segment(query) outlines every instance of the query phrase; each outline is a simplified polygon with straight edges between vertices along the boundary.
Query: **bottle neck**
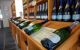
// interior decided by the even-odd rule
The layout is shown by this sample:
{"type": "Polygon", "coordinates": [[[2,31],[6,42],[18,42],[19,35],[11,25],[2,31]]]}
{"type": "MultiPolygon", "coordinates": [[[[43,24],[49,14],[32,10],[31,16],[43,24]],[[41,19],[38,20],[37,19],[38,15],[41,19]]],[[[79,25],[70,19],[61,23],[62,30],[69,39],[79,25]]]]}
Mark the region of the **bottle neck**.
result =
{"type": "Polygon", "coordinates": [[[79,23],[79,21],[74,21],[76,22],[73,22],[69,28],[70,28],[70,31],[76,27],[79,23]]]}
{"type": "Polygon", "coordinates": [[[44,21],[40,23],[42,25],[46,23],[47,22],[49,21],[47,20],[44,21]]]}

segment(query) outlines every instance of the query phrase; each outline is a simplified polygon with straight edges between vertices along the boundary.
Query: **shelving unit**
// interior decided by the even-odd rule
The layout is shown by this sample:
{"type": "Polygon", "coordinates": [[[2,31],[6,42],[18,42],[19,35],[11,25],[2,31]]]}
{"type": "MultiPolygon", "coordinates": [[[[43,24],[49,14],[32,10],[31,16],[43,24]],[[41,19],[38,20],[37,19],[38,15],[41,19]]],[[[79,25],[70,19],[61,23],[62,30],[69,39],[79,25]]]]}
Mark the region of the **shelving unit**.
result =
{"type": "MultiPolygon", "coordinates": [[[[46,2],[48,2],[48,12],[47,10],[48,16],[47,17],[49,21],[45,24],[43,26],[56,29],[59,29],[70,25],[72,22],[68,22],[56,21],[52,21],[52,14],[53,4],[54,0],[34,0],[29,2],[29,0],[23,0],[23,4],[24,8],[23,7],[24,11],[24,18],[27,19],[31,20],[36,19],[36,22],[41,22],[45,19],[42,20],[41,18],[39,19],[36,18],[38,10],[38,6],[41,4],[42,4],[46,2]],[[35,5],[31,5],[33,1],[36,1],[36,4],[35,5]],[[32,13],[35,15],[30,15],[32,13]],[[25,6],[24,7],[24,5],[25,5],[25,6]]],[[[28,50],[48,50],[45,48],[37,41],[30,36],[26,34],[23,30],[20,29],[16,26],[12,26],[14,25],[11,21],[10,23],[12,32],[15,33],[17,32],[18,34],[18,41],[19,45],[22,50],[26,50],[28,47],[28,50]],[[16,30],[18,31],[13,31],[14,29],[16,30]],[[26,43],[25,42],[27,42],[27,46],[26,43]],[[15,28],[16,28],[17,29],[15,29],[15,28]]],[[[67,40],[58,47],[57,46],[56,50],[80,50],[80,47],[78,45],[79,41],[78,43],[79,39],[80,29],[80,25],[78,25],[75,29],[74,28],[70,34],[72,35],[67,39],[67,40]]],[[[14,37],[16,36],[14,35],[13,35],[14,37]]]]}

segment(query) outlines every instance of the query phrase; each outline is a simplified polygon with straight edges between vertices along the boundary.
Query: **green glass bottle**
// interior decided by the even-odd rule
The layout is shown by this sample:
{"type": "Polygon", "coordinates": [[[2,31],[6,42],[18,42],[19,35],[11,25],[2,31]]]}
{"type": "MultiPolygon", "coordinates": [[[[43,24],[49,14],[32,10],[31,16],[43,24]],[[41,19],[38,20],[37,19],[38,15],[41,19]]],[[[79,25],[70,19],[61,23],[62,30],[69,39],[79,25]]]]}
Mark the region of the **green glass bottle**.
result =
{"type": "Polygon", "coordinates": [[[31,35],[33,33],[38,31],[38,29],[39,31],[43,24],[44,24],[49,21],[47,20],[46,20],[40,23],[33,24],[31,23],[26,27],[23,29],[28,35],[31,35]]]}
{"type": "Polygon", "coordinates": [[[18,25],[19,28],[21,29],[27,26],[31,23],[29,20],[27,20],[18,25]]]}
{"type": "Polygon", "coordinates": [[[48,37],[41,40],[42,45],[49,50],[55,50],[55,48],[59,46],[61,44],[69,37],[72,30],[73,29],[78,25],[76,24],[80,24],[78,23],[80,22],[77,21],[73,22],[71,26],[66,27],[59,29],[55,31],[48,37]]]}

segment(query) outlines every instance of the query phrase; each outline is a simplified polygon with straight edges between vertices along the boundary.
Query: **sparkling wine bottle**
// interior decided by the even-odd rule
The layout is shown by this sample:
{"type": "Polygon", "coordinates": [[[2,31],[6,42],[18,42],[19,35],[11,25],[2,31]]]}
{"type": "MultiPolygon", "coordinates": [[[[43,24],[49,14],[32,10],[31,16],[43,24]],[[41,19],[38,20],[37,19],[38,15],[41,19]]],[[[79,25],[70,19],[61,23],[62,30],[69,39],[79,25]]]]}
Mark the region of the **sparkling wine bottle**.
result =
{"type": "Polygon", "coordinates": [[[45,14],[44,19],[48,19],[48,2],[45,3],[45,8],[44,12],[45,14]]]}
{"type": "Polygon", "coordinates": [[[70,4],[71,4],[70,0],[67,0],[67,2],[64,10],[63,21],[70,21],[71,17],[70,12],[70,6],[71,8],[70,4]]]}
{"type": "Polygon", "coordinates": [[[38,7],[37,14],[36,18],[39,19],[40,19],[40,4],[38,7]]]}
{"type": "Polygon", "coordinates": [[[36,23],[36,24],[31,23],[26,27],[23,29],[28,35],[30,35],[35,32],[39,30],[40,30],[41,26],[47,22],[49,21],[47,20],[44,21],[40,23],[36,23]]]}
{"type": "Polygon", "coordinates": [[[75,21],[80,21],[80,0],[77,0],[77,1],[74,12],[73,13],[72,20],[75,21]]]}
{"type": "Polygon", "coordinates": [[[62,21],[63,13],[63,0],[60,0],[60,5],[58,11],[57,19],[58,21],[62,21]]]}
{"type": "Polygon", "coordinates": [[[57,0],[54,0],[53,11],[52,16],[52,20],[56,20],[57,16],[57,6],[56,8],[57,4],[57,0]]]}
{"type": "Polygon", "coordinates": [[[78,23],[80,22],[77,21],[73,22],[71,26],[65,27],[57,30],[53,32],[54,33],[47,38],[42,39],[41,42],[43,46],[49,50],[52,50],[59,46],[61,44],[69,37],[72,30],[73,29],[78,25],[76,24],[80,24],[78,23]]]}

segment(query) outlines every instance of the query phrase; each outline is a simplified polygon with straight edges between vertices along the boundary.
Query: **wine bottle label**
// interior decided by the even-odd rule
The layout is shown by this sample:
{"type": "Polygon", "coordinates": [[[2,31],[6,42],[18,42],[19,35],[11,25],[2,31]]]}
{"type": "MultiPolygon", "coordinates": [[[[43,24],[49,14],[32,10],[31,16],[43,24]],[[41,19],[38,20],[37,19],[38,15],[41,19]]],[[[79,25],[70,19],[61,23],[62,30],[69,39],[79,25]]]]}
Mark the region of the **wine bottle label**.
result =
{"type": "Polygon", "coordinates": [[[55,20],[57,16],[56,15],[52,15],[52,19],[54,19],[55,20]]]}
{"type": "Polygon", "coordinates": [[[74,14],[72,18],[74,20],[79,20],[80,18],[80,14],[74,14]]]}
{"type": "Polygon", "coordinates": [[[23,26],[24,24],[25,23],[21,23],[20,26],[23,26]]]}
{"type": "Polygon", "coordinates": [[[52,41],[54,43],[58,43],[60,40],[60,36],[54,33],[51,35],[49,35],[51,36],[47,38],[52,41]]]}
{"type": "Polygon", "coordinates": [[[62,19],[62,15],[57,15],[57,19],[60,20],[62,19]]]}
{"type": "Polygon", "coordinates": [[[46,20],[48,17],[46,13],[45,18],[46,20]]]}
{"type": "Polygon", "coordinates": [[[40,16],[36,16],[36,18],[40,18],[40,16]]]}
{"type": "Polygon", "coordinates": [[[47,15],[43,15],[43,19],[47,19],[47,15]]]}
{"type": "Polygon", "coordinates": [[[52,34],[53,36],[53,32],[57,29],[54,29],[46,27],[42,27],[40,30],[30,35],[30,36],[40,43],[41,40],[45,38],[51,37],[52,34]]]}
{"type": "Polygon", "coordinates": [[[14,21],[14,23],[18,24],[19,22],[18,21],[14,21]]]}
{"type": "Polygon", "coordinates": [[[70,15],[63,15],[63,19],[64,21],[68,21],[70,19],[70,15]]]}
{"type": "Polygon", "coordinates": [[[24,26],[24,23],[29,21],[27,19],[26,21],[20,24],[20,26],[24,26]]]}
{"type": "Polygon", "coordinates": [[[29,30],[32,30],[34,28],[31,26],[35,25],[33,23],[29,24],[30,25],[26,28],[29,30]]]}
{"type": "Polygon", "coordinates": [[[27,27],[23,28],[23,30],[28,29],[34,25],[34,22],[30,23],[27,27]]]}

